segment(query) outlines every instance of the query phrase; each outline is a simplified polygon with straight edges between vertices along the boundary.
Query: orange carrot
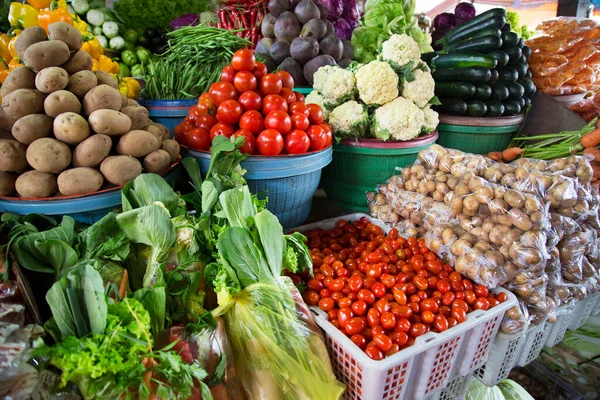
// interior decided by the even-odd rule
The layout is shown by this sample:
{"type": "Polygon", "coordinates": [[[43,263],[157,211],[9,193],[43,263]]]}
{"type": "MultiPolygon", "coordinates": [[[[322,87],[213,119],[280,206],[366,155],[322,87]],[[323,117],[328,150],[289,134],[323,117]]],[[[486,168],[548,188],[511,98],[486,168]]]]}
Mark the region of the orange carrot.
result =
{"type": "Polygon", "coordinates": [[[144,372],[143,376],[143,380],[145,384],[148,388],[150,392],[150,396],[149,399],[156,399],[156,385],[152,381],[153,371],[150,369],[159,364],[152,358],[146,358],[142,361],[144,365],[149,371],[144,372]]]}
{"type": "Polygon", "coordinates": [[[585,148],[583,152],[584,155],[588,154],[594,157],[594,159],[596,162],[600,162],[600,149],[599,149],[595,147],[588,147],[590,148],[585,148]]]}
{"type": "Polygon", "coordinates": [[[124,298],[126,295],[126,289],[128,281],[128,271],[129,270],[125,269],[120,283],[118,288],[119,298],[124,298]]]}
{"type": "Polygon", "coordinates": [[[502,152],[491,152],[486,156],[491,159],[498,162],[502,162],[502,152]]]}
{"type": "Polygon", "coordinates": [[[523,149],[516,147],[506,148],[502,153],[502,159],[507,162],[513,161],[514,160],[524,152],[524,149],[523,149]]]}
{"type": "Polygon", "coordinates": [[[586,134],[581,138],[580,142],[582,146],[586,148],[593,147],[600,145],[600,128],[597,128],[591,132],[586,134]]]}

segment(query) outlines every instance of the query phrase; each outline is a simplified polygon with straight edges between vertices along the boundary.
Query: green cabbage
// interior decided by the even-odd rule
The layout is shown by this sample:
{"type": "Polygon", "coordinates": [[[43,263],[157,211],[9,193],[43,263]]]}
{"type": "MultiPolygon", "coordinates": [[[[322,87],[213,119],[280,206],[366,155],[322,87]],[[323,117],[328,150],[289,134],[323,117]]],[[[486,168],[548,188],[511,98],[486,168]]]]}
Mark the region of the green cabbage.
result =
{"type": "Polygon", "coordinates": [[[506,400],[534,400],[534,398],[520,385],[514,381],[509,379],[505,379],[496,386],[500,389],[506,400]]]}
{"type": "Polygon", "coordinates": [[[470,383],[467,393],[464,400],[503,400],[505,399],[501,391],[498,387],[493,387],[491,388],[486,386],[477,379],[473,379],[470,383]]]}

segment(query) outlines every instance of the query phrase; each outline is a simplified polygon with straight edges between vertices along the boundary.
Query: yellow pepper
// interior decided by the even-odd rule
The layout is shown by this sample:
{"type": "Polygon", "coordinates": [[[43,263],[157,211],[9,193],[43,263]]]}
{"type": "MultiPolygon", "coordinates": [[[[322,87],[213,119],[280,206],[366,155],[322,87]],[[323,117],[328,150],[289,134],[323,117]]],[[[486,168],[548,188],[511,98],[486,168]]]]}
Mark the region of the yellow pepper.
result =
{"type": "Polygon", "coordinates": [[[106,72],[110,72],[112,68],[112,60],[108,57],[104,55],[101,55],[98,57],[99,69],[106,72]]]}
{"type": "Polygon", "coordinates": [[[4,83],[4,82],[10,71],[7,64],[5,63],[3,59],[0,59],[0,83],[4,83]]]}
{"type": "Polygon", "coordinates": [[[73,24],[78,30],[81,34],[87,33],[87,29],[88,27],[87,23],[80,18],[80,17],[75,14],[71,14],[72,20],[73,20],[73,24]]]}
{"type": "Polygon", "coordinates": [[[108,72],[117,75],[121,74],[120,73],[120,66],[118,62],[116,61],[112,61],[112,63],[111,70],[108,72]]]}
{"type": "Polygon", "coordinates": [[[82,35],[83,40],[83,44],[81,49],[88,53],[92,58],[96,60],[102,55],[104,51],[102,47],[96,37],[91,34],[82,35]]]}
{"type": "Polygon", "coordinates": [[[48,8],[49,8],[52,0],[27,0],[27,3],[39,10],[41,9],[48,8]]]}
{"type": "Polygon", "coordinates": [[[9,50],[8,46],[11,39],[6,33],[2,33],[1,35],[0,33],[0,56],[3,60],[6,63],[11,62],[9,61],[13,58],[9,50]]]}
{"type": "Polygon", "coordinates": [[[129,97],[130,92],[129,87],[125,81],[121,81],[119,84],[118,89],[119,92],[123,94],[127,97],[129,97]]]}
{"type": "Polygon", "coordinates": [[[10,71],[11,71],[16,68],[22,65],[21,60],[17,58],[14,58],[9,62],[8,66],[10,71]]]}
{"type": "Polygon", "coordinates": [[[8,44],[8,49],[10,56],[11,59],[17,57],[16,48],[15,46],[18,36],[15,36],[11,38],[8,44]]]}
{"type": "Polygon", "coordinates": [[[59,5],[59,1],[53,0],[50,7],[39,12],[38,20],[38,24],[48,32],[48,26],[53,23],[58,22],[66,22],[73,25],[73,21],[71,15],[68,11],[68,9],[63,7],[59,5]]]}
{"type": "Polygon", "coordinates": [[[125,82],[129,88],[129,98],[135,99],[139,97],[141,91],[141,87],[139,83],[135,78],[130,77],[126,77],[122,79],[125,82]]]}
{"type": "Polygon", "coordinates": [[[16,28],[23,29],[34,26],[38,26],[38,10],[31,6],[27,4],[23,4],[16,2],[12,2],[10,5],[8,19],[11,26],[16,28]]]}
{"type": "Polygon", "coordinates": [[[93,63],[92,70],[93,71],[99,70],[99,65],[98,60],[94,59],[93,58],[92,63],[93,63]]]}

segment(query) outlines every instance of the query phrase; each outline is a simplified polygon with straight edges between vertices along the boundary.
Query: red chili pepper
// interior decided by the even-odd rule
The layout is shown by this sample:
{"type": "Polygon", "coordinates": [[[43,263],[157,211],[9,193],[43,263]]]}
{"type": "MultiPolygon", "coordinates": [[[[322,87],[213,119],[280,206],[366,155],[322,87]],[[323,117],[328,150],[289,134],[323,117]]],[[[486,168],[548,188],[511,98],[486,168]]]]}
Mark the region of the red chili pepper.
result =
{"type": "Polygon", "coordinates": [[[256,24],[256,10],[251,10],[250,15],[250,22],[252,27],[254,27],[256,24]]]}

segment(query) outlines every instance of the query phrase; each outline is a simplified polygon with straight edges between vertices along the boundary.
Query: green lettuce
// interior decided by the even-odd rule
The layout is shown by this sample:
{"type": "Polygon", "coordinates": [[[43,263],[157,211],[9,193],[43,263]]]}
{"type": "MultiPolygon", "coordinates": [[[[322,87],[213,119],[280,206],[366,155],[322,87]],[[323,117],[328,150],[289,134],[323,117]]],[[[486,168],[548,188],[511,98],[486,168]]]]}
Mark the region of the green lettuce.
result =
{"type": "Polygon", "coordinates": [[[534,400],[534,398],[520,385],[514,381],[509,379],[506,379],[498,384],[497,386],[501,391],[503,395],[505,400],[534,400]]]}

